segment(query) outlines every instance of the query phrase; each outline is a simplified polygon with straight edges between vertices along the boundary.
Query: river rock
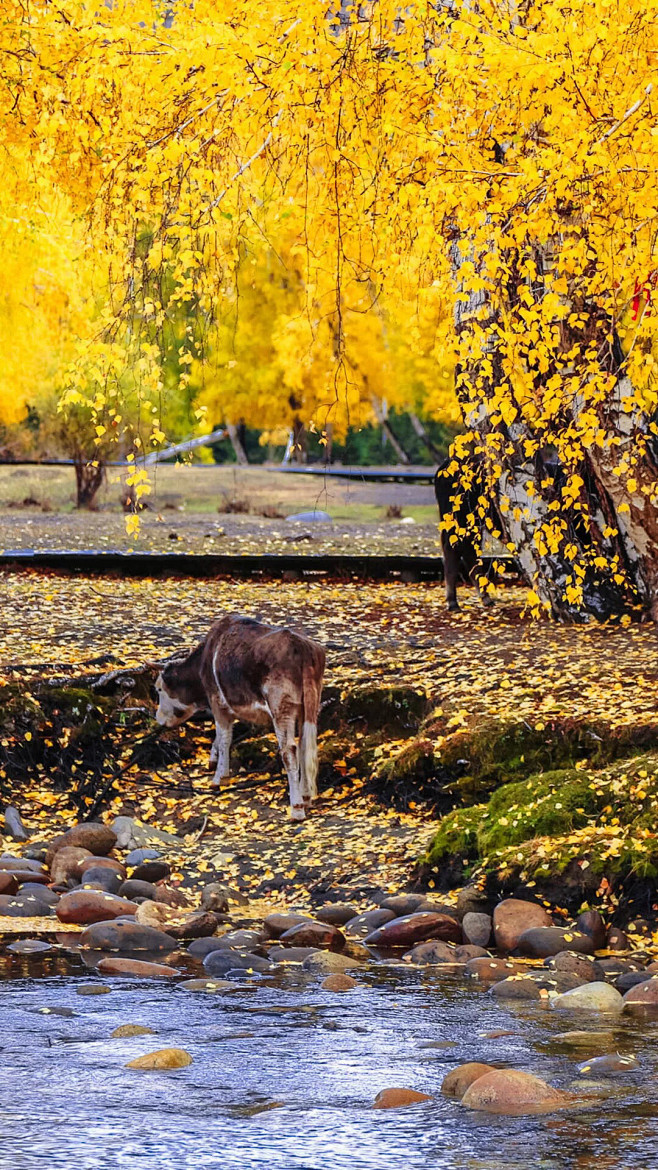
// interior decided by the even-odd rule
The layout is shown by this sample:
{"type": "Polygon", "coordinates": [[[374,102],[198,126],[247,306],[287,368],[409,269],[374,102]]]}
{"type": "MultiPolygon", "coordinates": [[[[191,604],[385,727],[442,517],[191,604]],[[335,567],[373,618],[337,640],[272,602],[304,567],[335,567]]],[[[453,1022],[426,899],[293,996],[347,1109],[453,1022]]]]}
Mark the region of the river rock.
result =
{"type": "Polygon", "coordinates": [[[152,883],[141,881],[137,881],[130,878],[123,883],[119,892],[121,897],[133,900],[139,898],[155,901],[157,897],[157,892],[156,885],[152,883]]]}
{"type": "Polygon", "coordinates": [[[408,916],[399,918],[378,928],[365,938],[365,944],[370,947],[389,948],[409,947],[419,942],[431,939],[456,943],[462,943],[462,929],[456,919],[440,914],[434,914],[427,912],[418,912],[408,916]]]}
{"type": "Polygon", "coordinates": [[[372,1107],[378,1109],[387,1109],[404,1107],[416,1104],[420,1102],[427,1101],[433,1099],[428,1095],[411,1089],[391,1087],[380,1091],[377,1095],[372,1107]]]}
{"type": "Polygon", "coordinates": [[[186,940],[210,937],[217,928],[217,918],[212,912],[196,911],[183,916],[165,917],[162,928],[175,939],[186,940]]]}
{"type": "Polygon", "coordinates": [[[23,823],[19,812],[17,808],[11,805],[6,807],[4,814],[4,818],[5,832],[14,840],[22,842],[27,841],[29,835],[23,823]]]}
{"type": "Polygon", "coordinates": [[[394,917],[401,917],[411,915],[421,907],[422,903],[426,901],[426,896],[423,894],[410,894],[402,894],[384,898],[380,903],[380,908],[390,910],[394,917]]]}
{"type": "Polygon", "coordinates": [[[318,909],[315,916],[318,921],[340,927],[344,926],[346,923],[354,919],[358,912],[354,905],[347,903],[328,903],[318,909]]]}
{"type": "Polygon", "coordinates": [[[628,938],[624,931],[616,927],[610,927],[607,932],[607,937],[606,941],[608,949],[622,952],[630,950],[630,943],[628,938]]]}
{"type": "MultiPolygon", "coordinates": [[[[161,855],[158,851],[152,848],[145,847],[133,849],[129,852],[124,860],[127,867],[135,867],[144,862],[150,860],[159,860],[161,855]]],[[[125,819],[130,820],[130,818],[125,819]]]]}
{"type": "Polygon", "coordinates": [[[204,937],[193,940],[189,945],[186,951],[195,958],[201,960],[207,955],[217,950],[225,950],[230,949],[221,937],[204,937]]]}
{"type": "MultiPolygon", "coordinates": [[[[112,823],[112,829],[115,833],[117,838],[116,844],[117,848],[131,850],[129,857],[134,856],[132,851],[147,848],[153,851],[153,846],[161,846],[166,848],[170,846],[179,847],[182,842],[173,834],[142,823],[136,819],[125,816],[119,816],[112,823]]],[[[136,864],[127,859],[127,864],[136,864]]]]}
{"type": "Polygon", "coordinates": [[[200,903],[202,909],[217,913],[227,913],[229,910],[229,905],[230,895],[228,887],[219,883],[209,883],[202,891],[200,903]]]}
{"type": "Polygon", "coordinates": [[[578,918],[576,922],[576,929],[590,936],[593,942],[595,951],[606,949],[606,928],[605,923],[600,913],[596,911],[589,910],[582,913],[578,918]]]}
{"type": "Polygon", "coordinates": [[[634,1055],[622,1056],[617,1052],[596,1057],[581,1064],[578,1069],[579,1073],[584,1076],[615,1075],[636,1071],[639,1066],[637,1059],[634,1055]]]}
{"type": "Polygon", "coordinates": [[[654,1009],[658,1007],[658,977],[652,976],[630,989],[623,997],[623,1004],[626,1009],[649,1008],[654,1009]]]}
{"type": "Polygon", "coordinates": [[[264,972],[272,970],[272,963],[258,955],[227,950],[218,950],[210,953],[203,958],[203,966],[209,976],[224,976],[230,971],[239,969],[244,970],[252,970],[258,972],[264,972]]]}
{"type": "Polygon", "coordinates": [[[4,905],[4,914],[11,917],[25,918],[40,917],[53,917],[55,912],[54,907],[49,899],[41,897],[41,887],[35,885],[31,887],[34,892],[26,892],[20,891],[4,905]]]}
{"type": "Polygon", "coordinates": [[[534,903],[512,898],[501,901],[495,908],[493,916],[493,923],[496,946],[502,951],[509,952],[515,949],[522,935],[533,928],[552,927],[552,921],[550,916],[544,908],[534,903]]]}
{"type": "Polygon", "coordinates": [[[471,1084],[462,1097],[462,1105],[468,1108],[489,1113],[512,1116],[519,1116],[545,1113],[564,1108],[574,1100],[570,1095],[554,1088],[542,1080],[530,1074],[516,1070],[496,1069],[478,1078],[471,1084]]]}
{"type": "Polygon", "coordinates": [[[466,942],[480,947],[486,948],[491,940],[493,925],[491,916],[483,913],[467,912],[462,919],[462,929],[464,938],[466,942]]]}
{"type": "Polygon", "coordinates": [[[70,845],[63,845],[54,855],[51,865],[51,880],[53,884],[65,884],[71,879],[78,883],[81,876],[80,864],[88,858],[94,856],[89,850],[81,846],[70,845]]]}
{"type": "Polygon", "coordinates": [[[90,855],[82,860],[79,866],[79,874],[82,880],[90,869],[98,869],[100,868],[110,870],[118,875],[122,881],[126,880],[127,874],[126,867],[121,862],[114,858],[105,856],[101,857],[90,855]]]}
{"type": "Polygon", "coordinates": [[[467,912],[491,914],[492,911],[491,900],[478,885],[467,885],[458,892],[454,912],[455,916],[461,922],[467,912]]]}
{"type": "Polygon", "coordinates": [[[553,1002],[553,1008],[581,1011],[620,1013],[624,1005],[622,997],[618,991],[607,983],[595,981],[583,985],[558,996],[553,1002]]]}
{"type": "Polygon", "coordinates": [[[455,955],[456,961],[464,965],[474,958],[490,958],[491,954],[488,950],[482,947],[470,944],[460,944],[455,949],[455,955]]]}
{"type": "Polygon", "coordinates": [[[365,939],[374,930],[395,919],[395,914],[391,909],[383,908],[362,913],[349,920],[345,927],[345,934],[352,939],[365,939]]]}
{"type": "Polygon", "coordinates": [[[269,948],[267,954],[268,959],[273,963],[294,964],[300,965],[308,958],[312,955],[322,953],[315,948],[307,947],[285,947],[276,945],[269,948]]]}
{"type": "Polygon", "coordinates": [[[112,920],[133,912],[134,908],[132,903],[115,895],[90,889],[79,889],[63,895],[60,899],[56,909],[57,916],[62,923],[84,925],[112,920]]]}
{"type": "Polygon", "coordinates": [[[268,938],[279,938],[285,933],[297,925],[304,923],[308,923],[312,921],[307,915],[292,913],[271,913],[263,920],[263,929],[268,938]]]}
{"type": "Polygon", "coordinates": [[[155,891],[155,901],[175,909],[190,909],[190,904],[186,892],[182,890],[169,886],[164,883],[155,883],[154,887],[155,891]]]}
{"type": "Polygon", "coordinates": [[[27,870],[13,870],[11,871],[0,871],[1,876],[5,876],[8,872],[15,880],[19,889],[23,887],[26,883],[34,887],[39,886],[44,887],[49,884],[50,880],[48,874],[27,870]]]}
{"type": "Polygon", "coordinates": [[[3,853],[0,857],[0,871],[4,872],[9,871],[16,871],[40,874],[47,874],[47,869],[40,861],[27,858],[28,857],[17,857],[12,854],[3,853]]]}
{"type": "Polygon", "coordinates": [[[345,938],[341,931],[336,927],[326,923],[309,921],[304,923],[299,923],[283,933],[280,937],[280,942],[284,945],[308,947],[314,947],[336,951],[341,951],[345,945],[345,938]]]}
{"type": "Polygon", "coordinates": [[[441,1091],[443,1095],[459,1100],[463,1098],[465,1092],[478,1078],[494,1070],[494,1066],[485,1063],[473,1062],[468,1062],[454,1068],[445,1076],[441,1085],[441,1091]]]}
{"type": "Polygon", "coordinates": [[[81,888],[84,889],[100,890],[106,893],[117,894],[122,886],[122,878],[115,870],[105,867],[96,866],[88,868],[82,875],[81,888]]]}
{"type": "Polygon", "coordinates": [[[467,975],[483,982],[494,983],[513,975],[525,973],[526,969],[523,965],[505,959],[488,957],[480,957],[469,960],[464,967],[467,975]]]}
{"type": "Polygon", "coordinates": [[[646,971],[639,971],[635,972],[626,972],[614,980],[614,986],[623,995],[640,984],[647,981],[651,978],[651,974],[646,971]]]}
{"type": "Polygon", "coordinates": [[[97,984],[92,984],[88,985],[84,985],[76,988],[76,994],[83,996],[93,996],[111,993],[111,989],[109,986],[97,984]]]}
{"type": "Polygon", "coordinates": [[[303,961],[302,966],[304,970],[318,974],[326,974],[351,970],[360,966],[359,960],[344,954],[328,951],[318,951],[303,961]]]}
{"type": "Polygon", "coordinates": [[[325,978],[320,985],[322,989],[334,992],[337,992],[350,990],[358,986],[357,981],[350,976],[343,973],[332,973],[325,978]]]}
{"type": "Polygon", "coordinates": [[[0,871],[0,895],[12,895],[17,892],[19,884],[16,874],[9,871],[0,871]]]}
{"type": "Polygon", "coordinates": [[[526,957],[535,958],[547,958],[567,949],[582,954],[593,954],[594,950],[593,942],[589,935],[563,928],[550,926],[532,928],[526,931],[519,937],[515,950],[526,957]]]}
{"type": "Polygon", "coordinates": [[[499,982],[493,984],[491,988],[491,994],[500,999],[531,1001],[543,1001],[548,1002],[549,996],[549,988],[543,986],[539,980],[535,979],[529,974],[520,974],[508,977],[499,982]]]}
{"type": "Polygon", "coordinates": [[[408,962],[420,965],[433,965],[459,962],[456,956],[457,949],[454,945],[438,940],[432,940],[418,944],[410,951],[404,954],[403,959],[408,962]]]}
{"type": "Polygon", "coordinates": [[[262,942],[262,933],[256,929],[242,929],[229,931],[221,936],[224,945],[237,950],[241,949],[252,950],[262,942]]]}
{"type": "Polygon", "coordinates": [[[40,940],[32,939],[22,939],[11,943],[6,947],[7,951],[13,954],[28,955],[48,953],[54,949],[52,944],[40,940]]]}
{"type": "Polygon", "coordinates": [[[582,982],[604,981],[604,972],[597,960],[570,950],[559,952],[548,960],[547,965],[553,971],[569,972],[579,977],[582,982]]]}
{"type": "Polygon", "coordinates": [[[140,1070],[166,1070],[184,1068],[192,1063],[192,1058],[189,1053],[184,1050],[176,1048],[167,1048],[143,1055],[128,1063],[125,1067],[140,1070]]]}
{"type": "Polygon", "coordinates": [[[111,1032],[111,1038],[125,1038],[149,1034],[156,1034],[155,1029],[147,1026],[136,1024],[125,1024],[117,1027],[111,1032]]]}
{"type": "Polygon", "coordinates": [[[76,847],[85,849],[91,854],[98,856],[105,856],[109,854],[117,843],[117,836],[111,828],[99,822],[79,823],[51,842],[46,858],[46,864],[50,866],[54,857],[64,847],[76,847]]]}
{"type": "Polygon", "coordinates": [[[127,921],[123,922],[98,922],[88,927],[82,932],[77,941],[82,948],[102,951],[168,953],[177,949],[177,943],[168,934],[135,922],[127,921]]]}
{"type": "Polygon", "coordinates": [[[127,958],[106,957],[100,960],[98,967],[99,972],[103,974],[127,975],[150,978],[170,978],[175,977],[179,974],[176,970],[161,964],[127,958]]]}
{"type": "Polygon", "coordinates": [[[155,859],[144,861],[133,869],[128,880],[154,883],[165,880],[170,876],[171,870],[171,865],[167,862],[161,859],[155,859]]]}

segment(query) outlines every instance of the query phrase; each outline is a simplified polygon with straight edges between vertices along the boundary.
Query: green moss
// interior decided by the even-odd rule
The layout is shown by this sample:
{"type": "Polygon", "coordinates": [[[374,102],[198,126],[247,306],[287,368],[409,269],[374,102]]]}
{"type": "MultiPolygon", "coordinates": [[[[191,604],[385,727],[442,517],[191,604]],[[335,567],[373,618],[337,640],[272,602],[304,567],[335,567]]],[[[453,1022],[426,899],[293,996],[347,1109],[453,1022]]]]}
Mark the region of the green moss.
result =
{"type": "Polygon", "coordinates": [[[479,855],[484,856],[491,851],[536,837],[561,835],[586,825],[591,817],[597,815],[600,806],[586,773],[573,770],[559,770],[531,777],[527,780],[504,785],[492,795],[478,832],[479,855]]]}
{"type": "Polygon", "coordinates": [[[408,686],[387,686],[357,687],[344,694],[337,702],[335,708],[335,717],[338,723],[361,727],[371,733],[376,730],[385,730],[392,734],[397,731],[410,733],[417,730],[428,709],[428,701],[424,693],[408,686]]]}
{"type": "Polygon", "coordinates": [[[406,784],[410,781],[416,783],[431,779],[436,774],[436,764],[433,744],[430,740],[421,738],[414,738],[411,742],[394,755],[379,762],[375,770],[375,776],[380,785],[388,787],[406,784]]]}
{"type": "Polygon", "coordinates": [[[458,859],[462,864],[466,859],[475,860],[479,855],[477,840],[477,833],[486,809],[485,804],[465,809],[456,810],[441,819],[439,828],[432,840],[426,855],[422,858],[422,863],[430,867],[438,867],[448,859],[458,859]]]}

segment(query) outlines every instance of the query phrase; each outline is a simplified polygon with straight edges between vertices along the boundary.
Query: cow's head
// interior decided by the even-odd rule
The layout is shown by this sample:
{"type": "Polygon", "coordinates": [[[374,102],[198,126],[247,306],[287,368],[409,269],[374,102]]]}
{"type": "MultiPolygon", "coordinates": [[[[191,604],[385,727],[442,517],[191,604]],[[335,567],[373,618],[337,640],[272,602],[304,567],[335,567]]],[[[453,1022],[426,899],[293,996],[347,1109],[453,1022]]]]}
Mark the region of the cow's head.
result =
{"type": "Polygon", "coordinates": [[[204,709],[206,705],[199,693],[198,681],[193,677],[189,677],[185,662],[174,661],[167,664],[158,675],[155,683],[158,699],[158,705],[155,718],[160,725],[169,728],[176,727],[198,711],[204,709]]]}

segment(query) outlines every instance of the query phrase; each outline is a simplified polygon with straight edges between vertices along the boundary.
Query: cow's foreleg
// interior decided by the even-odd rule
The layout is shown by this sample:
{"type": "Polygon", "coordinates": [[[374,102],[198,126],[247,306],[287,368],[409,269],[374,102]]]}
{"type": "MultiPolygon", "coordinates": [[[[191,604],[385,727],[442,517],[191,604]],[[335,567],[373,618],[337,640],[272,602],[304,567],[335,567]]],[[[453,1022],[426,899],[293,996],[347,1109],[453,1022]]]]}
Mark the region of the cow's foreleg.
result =
{"type": "Polygon", "coordinates": [[[294,713],[286,713],[273,716],[274,727],[289,785],[290,813],[291,819],[297,821],[304,820],[306,814],[305,803],[305,795],[303,791],[300,767],[299,750],[295,731],[297,722],[294,713]]]}
{"type": "Polygon", "coordinates": [[[229,713],[214,701],[211,705],[215,724],[215,739],[210,752],[210,765],[216,765],[213,784],[218,785],[230,774],[230,750],[232,738],[233,720],[229,713]]]}

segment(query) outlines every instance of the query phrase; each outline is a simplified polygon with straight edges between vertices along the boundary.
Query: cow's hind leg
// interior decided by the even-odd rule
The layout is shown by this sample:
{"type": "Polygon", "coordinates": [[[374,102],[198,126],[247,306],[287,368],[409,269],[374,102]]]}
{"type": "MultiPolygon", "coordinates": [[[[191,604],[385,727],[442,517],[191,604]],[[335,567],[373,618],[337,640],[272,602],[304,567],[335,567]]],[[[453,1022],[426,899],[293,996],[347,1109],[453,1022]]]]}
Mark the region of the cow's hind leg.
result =
{"type": "Polygon", "coordinates": [[[216,735],[210,754],[210,765],[216,765],[213,784],[220,785],[222,780],[230,774],[230,750],[232,738],[233,720],[229,713],[217,703],[213,701],[211,706],[215,724],[216,735]]]}
{"type": "Polygon", "coordinates": [[[441,540],[443,559],[444,581],[447,606],[449,610],[455,611],[459,609],[457,598],[457,585],[460,574],[460,558],[457,549],[451,542],[447,533],[441,532],[441,540]]]}
{"type": "Polygon", "coordinates": [[[300,821],[305,819],[306,812],[305,805],[311,801],[306,799],[303,790],[300,765],[300,757],[298,741],[296,731],[300,713],[286,705],[284,709],[273,713],[274,728],[289,784],[290,816],[292,820],[300,821]]]}

